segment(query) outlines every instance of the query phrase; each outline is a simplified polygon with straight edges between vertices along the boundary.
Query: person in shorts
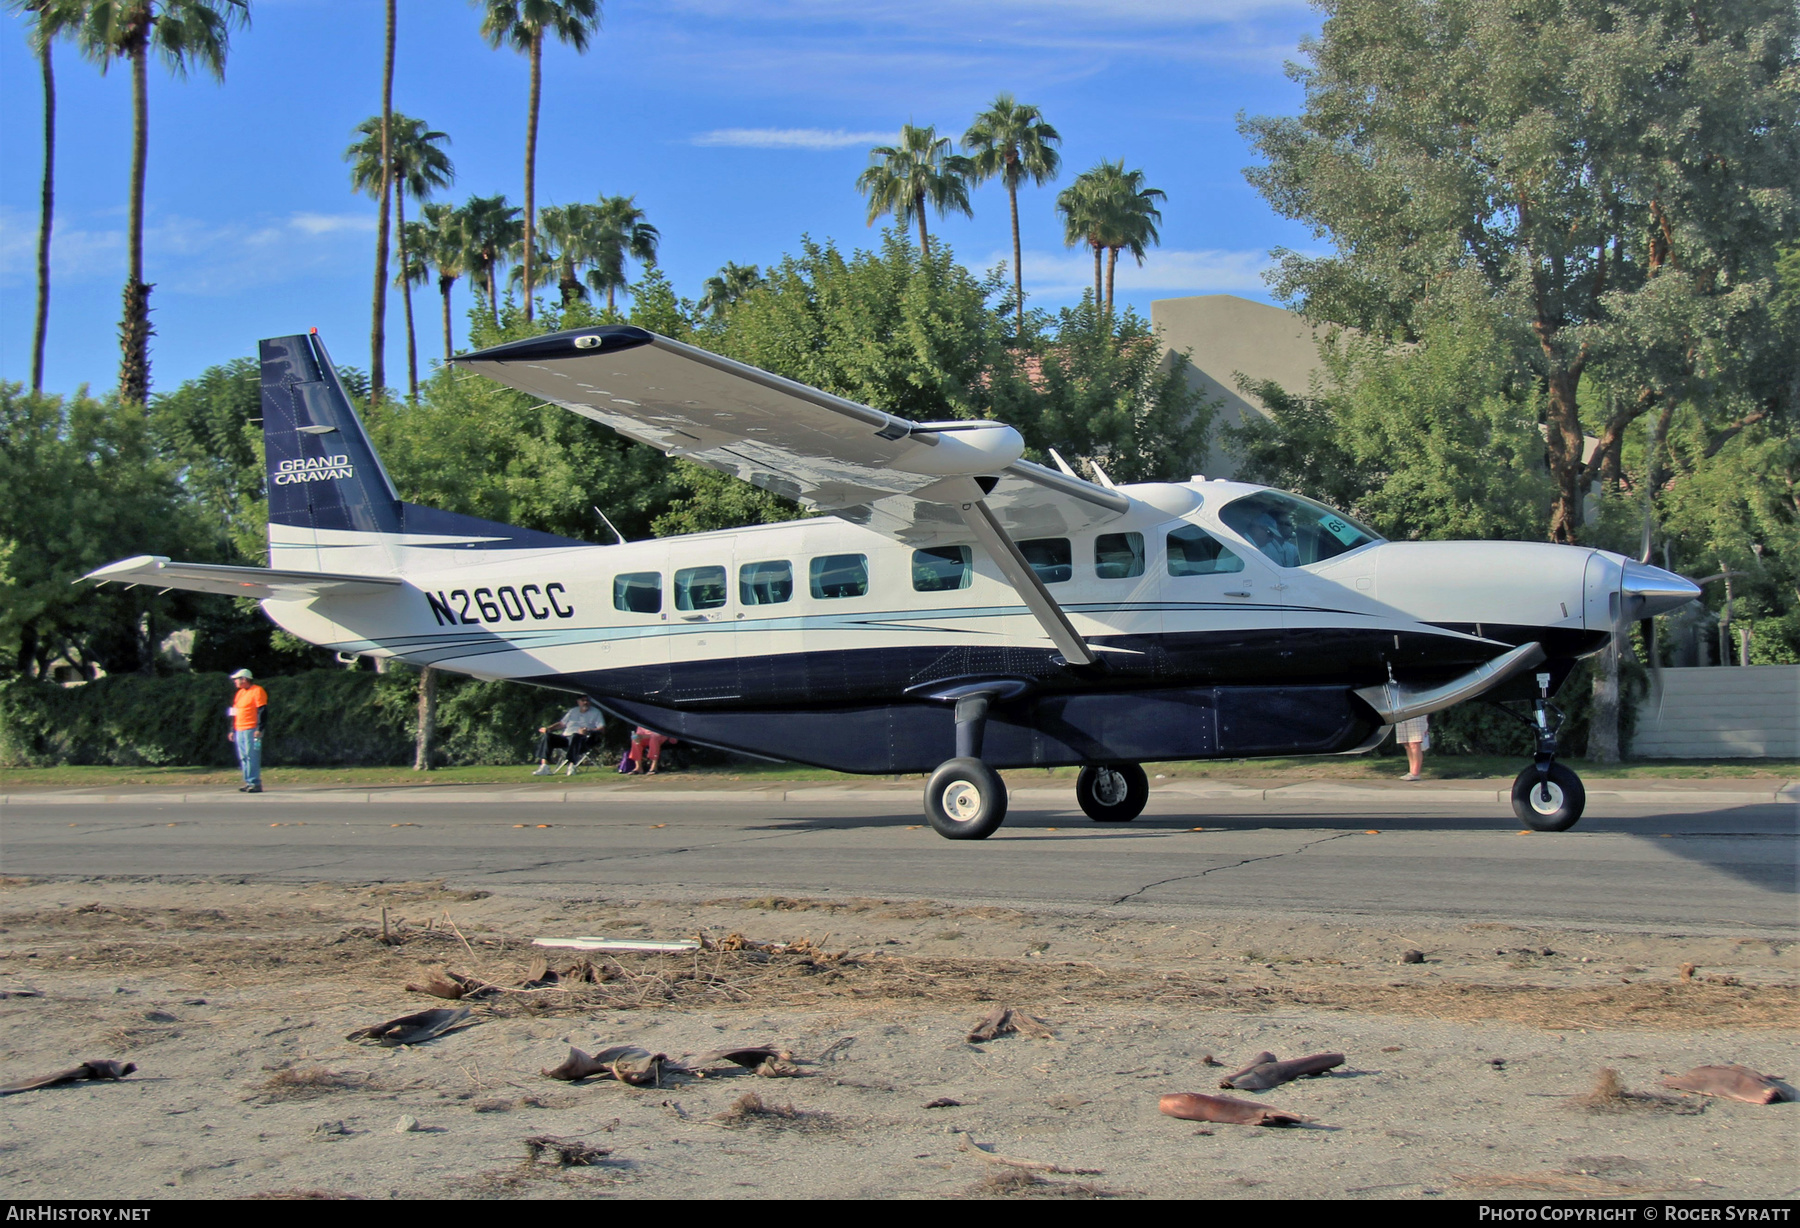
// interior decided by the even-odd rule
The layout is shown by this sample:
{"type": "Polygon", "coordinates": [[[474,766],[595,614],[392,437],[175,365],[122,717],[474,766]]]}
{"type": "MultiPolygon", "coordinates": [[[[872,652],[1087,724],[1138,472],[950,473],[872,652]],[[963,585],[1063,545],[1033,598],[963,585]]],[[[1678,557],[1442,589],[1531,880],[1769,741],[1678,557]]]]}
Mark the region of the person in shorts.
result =
{"type": "Polygon", "coordinates": [[[244,782],[238,791],[253,794],[262,792],[261,757],[268,698],[266,690],[255,683],[251,670],[241,669],[231,675],[235,690],[228,713],[232,725],[227,739],[233,743],[241,768],[244,782]]]}
{"type": "Polygon", "coordinates": [[[1403,779],[1407,781],[1417,781],[1421,779],[1425,752],[1429,745],[1428,716],[1421,716],[1401,722],[1395,726],[1396,741],[1403,747],[1407,756],[1409,771],[1403,779]]]}
{"type": "Polygon", "coordinates": [[[565,748],[569,774],[573,774],[587,748],[598,741],[605,724],[604,717],[589,697],[583,695],[557,722],[540,728],[540,738],[537,749],[539,764],[533,775],[551,775],[556,770],[548,764],[548,756],[553,747],[565,748]]]}

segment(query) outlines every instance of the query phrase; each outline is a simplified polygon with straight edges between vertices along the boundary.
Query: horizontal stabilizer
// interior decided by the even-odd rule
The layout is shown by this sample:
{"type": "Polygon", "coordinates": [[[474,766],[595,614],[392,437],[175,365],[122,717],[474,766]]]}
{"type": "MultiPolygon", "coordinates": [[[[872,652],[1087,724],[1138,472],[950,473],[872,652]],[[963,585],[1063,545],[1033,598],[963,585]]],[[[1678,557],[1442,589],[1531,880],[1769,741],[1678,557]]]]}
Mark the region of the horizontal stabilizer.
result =
{"type": "Polygon", "coordinates": [[[326,595],[343,596],[372,595],[398,588],[402,582],[395,578],[272,570],[263,568],[174,562],[166,557],[145,555],[122,560],[97,569],[81,579],[223,594],[260,599],[299,600],[326,595]]]}

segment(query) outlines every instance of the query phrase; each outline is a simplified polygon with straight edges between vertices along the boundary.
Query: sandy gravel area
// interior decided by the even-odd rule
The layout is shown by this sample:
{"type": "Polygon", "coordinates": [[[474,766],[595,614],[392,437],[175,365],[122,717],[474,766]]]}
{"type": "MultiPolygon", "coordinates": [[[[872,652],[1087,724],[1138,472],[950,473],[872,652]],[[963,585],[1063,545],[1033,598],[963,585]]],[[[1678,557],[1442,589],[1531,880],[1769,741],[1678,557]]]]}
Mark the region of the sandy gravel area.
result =
{"type": "Polygon", "coordinates": [[[367,886],[0,879],[0,1083],[106,1057],[138,1064],[128,1080],[51,1088],[0,1099],[0,1192],[9,1197],[451,1196],[456,1197],[982,1196],[1777,1197],[1800,1191],[1800,1103],[1759,1106],[1658,1092],[1659,1079],[1703,1063],[1739,1062],[1778,1077],[1800,1077],[1796,944],[1762,935],[1576,931],[1491,924],[1419,925],[1398,932],[1373,919],[1273,912],[1222,923],[1126,909],[1040,912],[906,900],[806,898],[584,898],[553,891],[464,892],[442,883],[367,886]],[[346,1041],[351,1030],[443,1002],[404,988],[443,969],[517,987],[540,955],[565,971],[583,957],[531,948],[532,936],[577,934],[798,944],[797,950],[591,957],[595,977],[476,1002],[469,1026],[414,1047],[386,1049],[346,1041]],[[1332,1074],[1242,1096],[1315,1119],[1298,1130],[1194,1124],[1159,1114],[1161,1093],[1207,1090],[1260,1049],[1286,1057],[1341,1050],[1348,1061],[1332,1074]],[[776,1078],[727,1067],[638,1088],[609,1079],[567,1084],[540,1075],[575,1047],[633,1044],[674,1057],[763,1042],[792,1051],[794,1074],[776,1078]],[[1030,1011],[1054,1033],[969,1043],[968,1031],[997,1004],[1030,1011]],[[592,1163],[565,1166],[525,1140],[545,1136],[588,1144],[592,1163]],[[1596,1103],[1584,1099],[1606,1068],[1633,1094],[1596,1103]]]}

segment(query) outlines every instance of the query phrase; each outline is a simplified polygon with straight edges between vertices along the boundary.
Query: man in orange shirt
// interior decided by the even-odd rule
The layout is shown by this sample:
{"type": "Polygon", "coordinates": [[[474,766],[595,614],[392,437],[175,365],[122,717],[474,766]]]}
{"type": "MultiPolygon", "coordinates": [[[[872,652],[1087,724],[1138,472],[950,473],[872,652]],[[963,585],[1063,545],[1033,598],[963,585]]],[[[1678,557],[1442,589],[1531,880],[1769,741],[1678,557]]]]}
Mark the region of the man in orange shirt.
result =
{"type": "Polygon", "coordinates": [[[263,792],[260,771],[265,716],[268,700],[266,690],[254,682],[253,675],[248,669],[240,669],[231,675],[236,689],[230,709],[232,730],[227,737],[235,746],[245,782],[238,791],[247,793],[263,792]]]}

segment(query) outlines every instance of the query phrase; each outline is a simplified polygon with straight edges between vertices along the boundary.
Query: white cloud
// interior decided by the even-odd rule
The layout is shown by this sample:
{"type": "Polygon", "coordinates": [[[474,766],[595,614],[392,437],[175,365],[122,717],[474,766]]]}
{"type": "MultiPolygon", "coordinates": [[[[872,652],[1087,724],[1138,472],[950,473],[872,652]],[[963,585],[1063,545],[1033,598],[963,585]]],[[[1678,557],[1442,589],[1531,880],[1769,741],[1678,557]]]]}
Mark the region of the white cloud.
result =
{"type": "Polygon", "coordinates": [[[348,231],[372,233],[376,228],[376,220],[372,214],[328,215],[302,212],[294,214],[289,220],[290,225],[310,235],[320,235],[348,231]]]}
{"type": "MultiPolygon", "coordinates": [[[[1262,273],[1271,264],[1266,250],[1151,250],[1141,268],[1127,255],[1121,257],[1116,269],[1115,293],[1155,291],[1186,294],[1229,292],[1267,293],[1262,273]]],[[[1053,253],[1026,251],[1023,255],[1024,280],[1028,293],[1049,297],[1075,297],[1093,285],[1093,258],[1087,249],[1053,253]]],[[[1010,258],[1008,253],[996,253],[989,265],[1010,258]]]]}
{"type": "Polygon", "coordinates": [[[891,132],[806,128],[728,128],[697,134],[690,142],[697,146],[784,149],[819,151],[891,143],[898,134],[891,132]]]}
{"type": "MultiPolygon", "coordinates": [[[[145,229],[145,276],[161,290],[212,296],[289,281],[339,266],[362,252],[376,222],[370,214],[322,214],[301,212],[248,224],[230,223],[217,225],[186,217],[166,215],[153,217],[145,229]]],[[[122,279],[125,273],[126,237],[123,227],[86,225],[88,218],[58,218],[52,237],[52,284],[122,279]]],[[[37,215],[10,208],[0,210],[0,286],[24,286],[36,281],[37,215]]]]}

